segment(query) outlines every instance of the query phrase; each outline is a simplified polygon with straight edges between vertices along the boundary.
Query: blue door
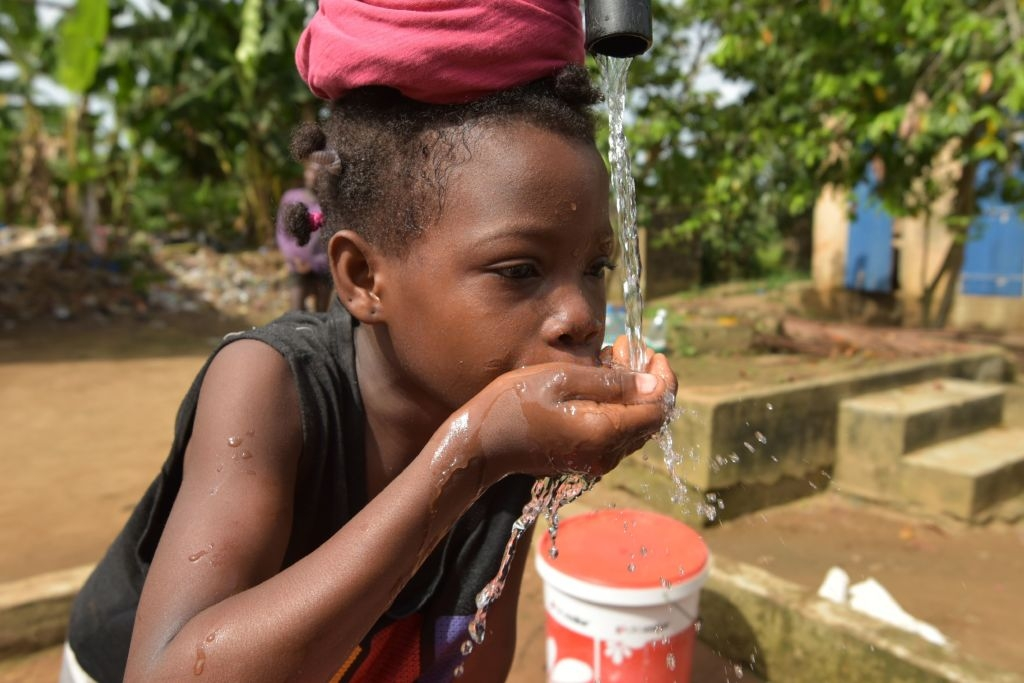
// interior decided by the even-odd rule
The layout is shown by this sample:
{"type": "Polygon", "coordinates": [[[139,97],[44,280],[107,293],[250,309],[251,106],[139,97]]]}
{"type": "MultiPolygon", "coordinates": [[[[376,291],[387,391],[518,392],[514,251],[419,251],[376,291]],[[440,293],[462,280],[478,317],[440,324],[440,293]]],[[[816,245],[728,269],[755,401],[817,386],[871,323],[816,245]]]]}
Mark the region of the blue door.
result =
{"type": "Polygon", "coordinates": [[[964,294],[972,295],[1018,297],[1024,296],[1024,224],[1015,206],[1003,203],[995,198],[987,198],[980,201],[980,214],[972,224],[965,250],[963,267],[961,272],[962,290],[964,294]]]}
{"type": "Polygon", "coordinates": [[[847,289],[868,292],[891,292],[893,283],[893,220],[872,192],[874,178],[869,169],[868,176],[853,189],[854,213],[850,223],[844,284],[847,289]]]}

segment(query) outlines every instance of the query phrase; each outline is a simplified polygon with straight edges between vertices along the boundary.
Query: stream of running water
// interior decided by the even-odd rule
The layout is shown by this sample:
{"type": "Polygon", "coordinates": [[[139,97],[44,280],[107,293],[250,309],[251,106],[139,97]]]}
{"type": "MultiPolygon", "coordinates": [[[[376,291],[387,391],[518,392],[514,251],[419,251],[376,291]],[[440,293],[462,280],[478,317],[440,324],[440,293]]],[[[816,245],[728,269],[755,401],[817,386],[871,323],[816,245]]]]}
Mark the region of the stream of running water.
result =
{"type": "MultiPolygon", "coordinates": [[[[641,265],[640,260],[635,186],[623,120],[625,111],[627,76],[632,59],[607,57],[599,54],[597,60],[601,73],[601,83],[609,115],[609,164],[611,168],[611,190],[614,197],[615,210],[612,222],[619,245],[624,273],[623,296],[626,312],[626,332],[629,349],[629,368],[635,371],[644,371],[646,352],[642,334],[643,296],[640,285],[641,265]]],[[[513,527],[498,573],[479,593],[476,600],[477,611],[469,626],[469,639],[462,644],[461,652],[465,656],[485,640],[487,613],[491,605],[500,597],[520,540],[542,513],[549,522],[548,532],[551,537],[551,557],[557,557],[556,538],[560,508],[574,500],[593,486],[596,480],[581,474],[567,474],[538,480],[532,490],[532,497],[513,527]]],[[[665,423],[656,439],[664,452],[667,465],[679,492],[673,499],[682,499],[686,487],[674,472],[679,459],[673,449],[669,420],[665,423]]],[[[456,676],[461,675],[461,664],[456,670],[456,676]]]]}

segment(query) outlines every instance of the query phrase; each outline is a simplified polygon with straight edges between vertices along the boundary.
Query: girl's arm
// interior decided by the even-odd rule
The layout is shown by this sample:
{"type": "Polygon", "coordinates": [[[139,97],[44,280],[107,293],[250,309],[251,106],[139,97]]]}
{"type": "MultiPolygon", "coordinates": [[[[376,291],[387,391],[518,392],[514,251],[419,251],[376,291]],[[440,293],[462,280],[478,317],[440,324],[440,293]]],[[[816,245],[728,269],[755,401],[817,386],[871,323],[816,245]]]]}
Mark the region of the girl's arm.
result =
{"type": "MultiPolygon", "coordinates": [[[[665,378],[642,397],[626,374],[567,366],[540,366],[500,377],[436,432],[421,453],[369,504],[317,550],[283,571],[281,565],[289,535],[301,437],[298,397],[289,368],[279,353],[259,342],[241,340],[225,348],[211,364],[201,390],[193,432],[185,456],[183,483],[158,546],[140,601],[126,674],[126,681],[192,680],[201,673],[204,681],[328,680],[377,620],[451,526],[488,486],[511,472],[546,473],[566,466],[555,461],[567,447],[570,466],[601,474],[658,428],[664,415],[665,378]]],[[[496,603],[494,627],[514,624],[514,600],[496,603]]]]}
{"type": "Polygon", "coordinates": [[[201,672],[203,681],[327,680],[366,634],[444,534],[478,495],[480,482],[456,475],[449,478],[444,489],[415,462],[319,549],[282,572],[281,566],[291,529],[297,467],[302,441],[298,397],[288,364],[274,349],[259,342],[240,340],[222,350],[212,363],[202,386],[192,435],[186,452],[182,485],[157,549],[139,604],[126,675],[126,681],[192,680],[201,672]]]}

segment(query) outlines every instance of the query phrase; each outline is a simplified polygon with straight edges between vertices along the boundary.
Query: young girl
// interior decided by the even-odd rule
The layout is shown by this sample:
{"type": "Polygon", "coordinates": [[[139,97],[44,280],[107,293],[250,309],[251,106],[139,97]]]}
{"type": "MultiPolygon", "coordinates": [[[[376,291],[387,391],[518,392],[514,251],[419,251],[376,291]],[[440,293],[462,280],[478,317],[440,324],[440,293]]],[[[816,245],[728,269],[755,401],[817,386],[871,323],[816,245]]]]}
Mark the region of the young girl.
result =
{"type": "Polygon", "coordinates": [[[589,107],[596,99],[584,69],[577,0],[323,1],[298,50],[299,68],[315,92],[333,102],[327,121],[298,130],[292,151],[320,165],[315,191],[323,209],[322,223],[299,209],[289,213],[294,228],[326,239],[337,299],[326,314],[294,313],[254,331],[228,336],[200,373],[179,413],[171,456],[75,603],[65,665],[69,676],[102,681],[446,681],[461,667],[463,681],[504,681],[514,653],[516,605],[526,552],[520,552],[502,598],[490,609],[485,643],[467,658],[460,654],[478,591],[493,577],[510,532],[535,478],[570,472],[601,476],[659,429],[675,391],[675,378],[663,355],[650,354],[647,374],[626,371],[624,340],[598,358],[603,335],[604,277],[614,245],[608,214],[608,174],[594,144],[589,107]]]}
{"type": "Polygon", "coordinates": [[[307,241],[300,245],[295,235],[289,231],[286,219],[294,204],[301,204],[307,212],[316,215],[321,211],[312,190],[318,168],[316,162],[310,162],[305,165],[303,177],[303,186],[287,190],[281,197],[276,219],[275,232],[276,243],[286,262],[289,271],[291,310],[297,311],[312,310],[323,312],[327,310],[331,292],[330,271],[325,246],[322,240],[307,241]],[[307,309],[307,302],[311,298],[313,302],[311,309],[307,309]]]}

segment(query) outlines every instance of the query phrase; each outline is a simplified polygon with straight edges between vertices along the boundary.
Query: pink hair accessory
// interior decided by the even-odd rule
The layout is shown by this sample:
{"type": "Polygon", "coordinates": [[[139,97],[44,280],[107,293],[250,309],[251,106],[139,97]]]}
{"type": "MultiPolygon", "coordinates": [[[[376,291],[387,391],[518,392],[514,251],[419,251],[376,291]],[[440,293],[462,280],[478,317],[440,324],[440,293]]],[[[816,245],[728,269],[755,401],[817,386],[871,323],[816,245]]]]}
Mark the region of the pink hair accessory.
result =
{"type": "Polygon", "coordinates": [[[309,214],[310,232],[316,232],[323,226],[324,218],[322,211],[311,211],[309,214]]]}
{"type": "Polygon", "coordinates": [[[429,103],[449,104],[465,102],[550,75],[569,63],[582,64],[585,56],[582,20],[578,0],[320,0],[318,11],[303,32],[296,50],[296,63],[301,76],[316,96],[333,101],[355,88],[374,85],[394,87],[410,98],[429,103]]]}

